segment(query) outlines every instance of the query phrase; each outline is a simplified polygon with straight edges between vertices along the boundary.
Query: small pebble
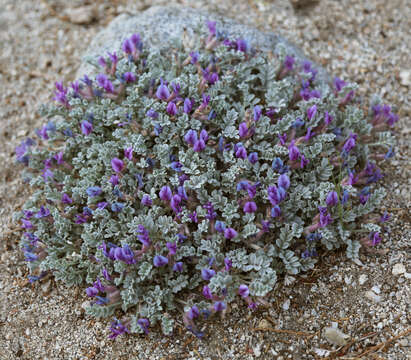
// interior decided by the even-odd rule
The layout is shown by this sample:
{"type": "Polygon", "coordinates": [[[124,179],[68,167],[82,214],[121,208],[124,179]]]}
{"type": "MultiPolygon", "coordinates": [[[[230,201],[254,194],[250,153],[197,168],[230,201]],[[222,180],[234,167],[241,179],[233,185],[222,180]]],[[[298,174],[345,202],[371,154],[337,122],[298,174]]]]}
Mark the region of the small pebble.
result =
{"type": "Polygon", "coordinates": [[[359,277],[359,284],[362,285],[367,281],[368,277],[366,274],[361,274],[359,277]]]}
{"type": "Polygon", "coordinates": [[[326,327],[323,332],[323,336],[325,337],[328,342],[334,345],[341,346],[345,345],[347,342],[347,340],[350,336],[344,333],[338,329],[333,327],[326,327]]]}
{"type": "Polygon", "coordinates": [[[395,264],[392,270],[392,274],[396,276],[396,275],[400,275],[405,273],[406,271],[405,267],[402,263],[398,263],[396,264],[395,264]]]}
{"type": "Polygon", "coordinates": [[[372,287],[371,290],[376,294],[380,294],[381,291],[379,286],[376,285],[372,287]]]}
{"type": "Polygon", "coordinates": [[[401,70],[399,74],[400,79],[400,83],[405,86],[409,87],[411,84],[411,70],[401,70]]]}
{"type": "Polygon", "coordinates": [[[376,303],[379,303],[381,300],[381,296],[377,295],[372,291],[368,291],[365,293],[365,297],[372,301],[376,303]]]}
{"type": "Polygon", "coordinates": [[[265,319],[262,319],[258,324],[258,328],[265,329],[271,328],[271,324],[265,319]]]}
{"type": "Polygon", "coordinates": [[[290,305],[290,300],[288,299],[283,303],[282,307],[284,311],[285,310],[287,311],[289,309],[290,305]]]}

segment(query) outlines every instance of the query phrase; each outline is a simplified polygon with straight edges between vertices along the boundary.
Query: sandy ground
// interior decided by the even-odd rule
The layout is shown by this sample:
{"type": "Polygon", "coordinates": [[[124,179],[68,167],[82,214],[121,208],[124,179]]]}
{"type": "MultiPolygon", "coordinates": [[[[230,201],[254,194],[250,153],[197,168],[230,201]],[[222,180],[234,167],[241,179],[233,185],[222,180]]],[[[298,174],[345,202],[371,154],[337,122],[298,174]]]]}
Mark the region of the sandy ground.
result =
{"type": "Polygon", "coordinates": [[[0,0],[0,232],[0,359],[321,359],[411,359],[410,312],[410,206],[411,194],[410,135],[411,131],[410,108],[411,66],[409,59],[411,39],[411,10],[408,0],[340,0],[321,0],[319,5],[295,11],[286,0],[271,1],[243,0],[156,1],[106,0],[95,1],[31,0],[0,0]],[[236,304],[227,318],[213,321],[206,330],[207,336],[202,342],[180,329],[169,339],[153,332],[147,337],[138,336],[120,337],[115,341],[107,339],[109,320],[97,321],[86,316],[82,306],[87,299],[82,288],[67,288],[51,279],[32,285],[26,280],[27,272],[18,243],[20,232],[11,219],[11,214],[20,207],[30,192],[20,181],[19,168],[14,162],[14,147],[44,121],[36,113],[39,104],[50,101],[55,80],[72,81],[82,55],[93,36],[116,15],[125,12],[135,13],[155,4],[180,3],[213,10],[264,30],[276,31],[298,45],[314,60],[321,64],[331,73],[359,83],[361,95],[367,100],[375,92],[395,106],[401,118],[396,131],[398,139],[397,157],[383,168],[386,175],[384,182],[388,195],[381,207],[394,215],[380,248],[383,254],[361,254],[362,267],[349,262],[342,253],[325,253],[315,271],[289,280],[290,285],[280,281],[270,299],[271,306],[253,313],[236,304]],[[334,346],[323,335],[323,329],[333,324],[350,337],[347,346],[334,346]],[[81,8],[78,15],[72,9],[89,5],[87,9],[81,8]],[[76,24],[80,18],[79,14],[84,16],[83,24],[76,24]]]}

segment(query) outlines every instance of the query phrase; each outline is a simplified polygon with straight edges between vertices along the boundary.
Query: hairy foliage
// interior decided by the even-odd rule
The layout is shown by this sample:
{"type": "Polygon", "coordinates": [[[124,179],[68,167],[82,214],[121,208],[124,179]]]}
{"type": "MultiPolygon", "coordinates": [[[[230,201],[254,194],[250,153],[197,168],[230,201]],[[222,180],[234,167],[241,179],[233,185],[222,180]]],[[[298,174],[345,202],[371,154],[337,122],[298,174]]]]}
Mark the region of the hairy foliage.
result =
{"type": "Polygon", "coordinates": [[[215,32],[211,23],[209,37],[192,50],[177,41],[172,48],[157,49],[143,48],[141,40],[135,34],[123,44],[123,55],[117,59],[113,54],[99,60],[103,75],[73,83],[70,90],[57,83],[56,105],[43,107],[42,114],[50,120],[38,133],[38,141],[26,140],[16,151],[18,161],[27,165],[23,178],[36,190],[17,216],[25,232],[21,241],[34,281],[49,273],[69,284],[93,283],[86,292],[94,301],[88,312],[97,317],[109,317],[120,309],[126,313],[122,324],[118,319],[112,323],[113,338],[123,332],[146,332],[149,326],[159,322],[165,334],[171,334],[174,325],[173,312],[184,311],[184,325],[198,336],[202,336],[194,322],[222,311],[238,296],[253,309],[263,302],[266,295],[274,289],[278,275],[299,273],[314,267],[321,249],[346,248],[347,257],[356,260],[361,246],[372,246],[380,241],[380,227],[376,213],[386,193],[376,182],[382,177],[375,161],[391,157],[393,141],[389,128],[396,120],[390,109],[375,100],[367,115],[354,99],[355,85],[336,80],[334,85],[315,81],[316,70],[307,62],[300,64],[278,47],[274,56],[252,48],[243,40],[232,41],[215,32]]]}

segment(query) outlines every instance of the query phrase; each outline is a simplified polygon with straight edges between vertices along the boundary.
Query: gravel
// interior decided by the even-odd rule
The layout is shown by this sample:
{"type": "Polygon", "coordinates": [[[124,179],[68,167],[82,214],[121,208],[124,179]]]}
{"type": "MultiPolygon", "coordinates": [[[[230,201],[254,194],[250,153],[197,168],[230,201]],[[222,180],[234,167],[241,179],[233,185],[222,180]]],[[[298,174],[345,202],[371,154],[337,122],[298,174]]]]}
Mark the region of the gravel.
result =
{"type": "Polygon", "coordinates": [[[226,0],[171,1],[101,0],[97,2],[52,0],[0,0],[0,105],[0,230],[0,359],[294,359],[353,358],[376,359],[410,359],[411,340],[409,303],[410,295],[410,217],[411,191],[410,137],[411,130],[410,107],[410,73],[409,52],[411,20],[411,11],[407,0],[322,0],[316,5],[294,9],[288,1],[226,0]],[[108,339],[108,322],[87,317],[83,308],[87,299],[82,288],[67,288],[50,277],[37,284],[29,284],[22,254],[18,247],[19,230],[11,220],[12,212],[19,209],[31,192],[20,180],[18,167],[13,160],[15,146],[43,122],[36,112],[39,104],[50,101],[55,80],[72,81],[87,47],[96,34],[118,14],[133,14],[151,6],[181,3],[232,17],[237,21],[267,31],[272,30],[294,43],[330,73],[359,83],[361,96],[368,100],[374,92],[395,106],[401,119],[397,128],[398,145],[395,160],[383,166],[388,195],[381,207],[393,215],[382,243],[375,252],[361,254],[362,267],[345,259],[343,252],[324,252],[318,267],[311,272],[279,281],[269,301],[268,307],[252,313],[239,303],[234,305],[226,319],[215,319],[206,329],[206,337],[202,342],[179,328],[173,337],[162,337],[155,330],[148,337],[138,336],[120,337],[113,342],[108,339]],[[346,336],[347,345],[334,345],[324,336],[326,328],[336,329],[346,336]],[[88,14],[72,15],[89,5],[88,14]],[[81,16],[81,25],[75,22],[81,16]]]}

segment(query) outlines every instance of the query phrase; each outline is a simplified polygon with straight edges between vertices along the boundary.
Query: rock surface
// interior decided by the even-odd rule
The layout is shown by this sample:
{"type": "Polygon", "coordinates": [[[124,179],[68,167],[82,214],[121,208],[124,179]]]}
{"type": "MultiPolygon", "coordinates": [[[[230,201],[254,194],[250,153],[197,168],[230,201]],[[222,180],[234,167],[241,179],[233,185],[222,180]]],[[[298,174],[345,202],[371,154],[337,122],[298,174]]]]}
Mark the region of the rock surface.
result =
{"type": "MultiPolygon", "coordinates": [[[[184,35],[191,39],[195,36],[194,29],[206,29],[206,21],[217,21],[217,30],[229,34],[229,38],[242,38],[248,41],[251,47],[267,51],[273,51],[278,44],[284,44],[287,54],[295,56],[298,61],[308,60],[302,51],[281,36],[274,33],[266,33],[213,13],[187,7],[177,6],[166,7],[157,6],[135,15],[122,14],[115,19],[93,39],[83,59],[83,63],[77,73],[78,79],[85,74],[92,74],[96,69],[84,60],[93,59],[113,51],[119,52],[124,39],[134,33],[140,33],[145,46],[165,47],[174,39],[181,39],[184,35]]],[[[317,65],[318,70],[317,81],[329,81],[329,77],[326,71],[317,65]]]]}

